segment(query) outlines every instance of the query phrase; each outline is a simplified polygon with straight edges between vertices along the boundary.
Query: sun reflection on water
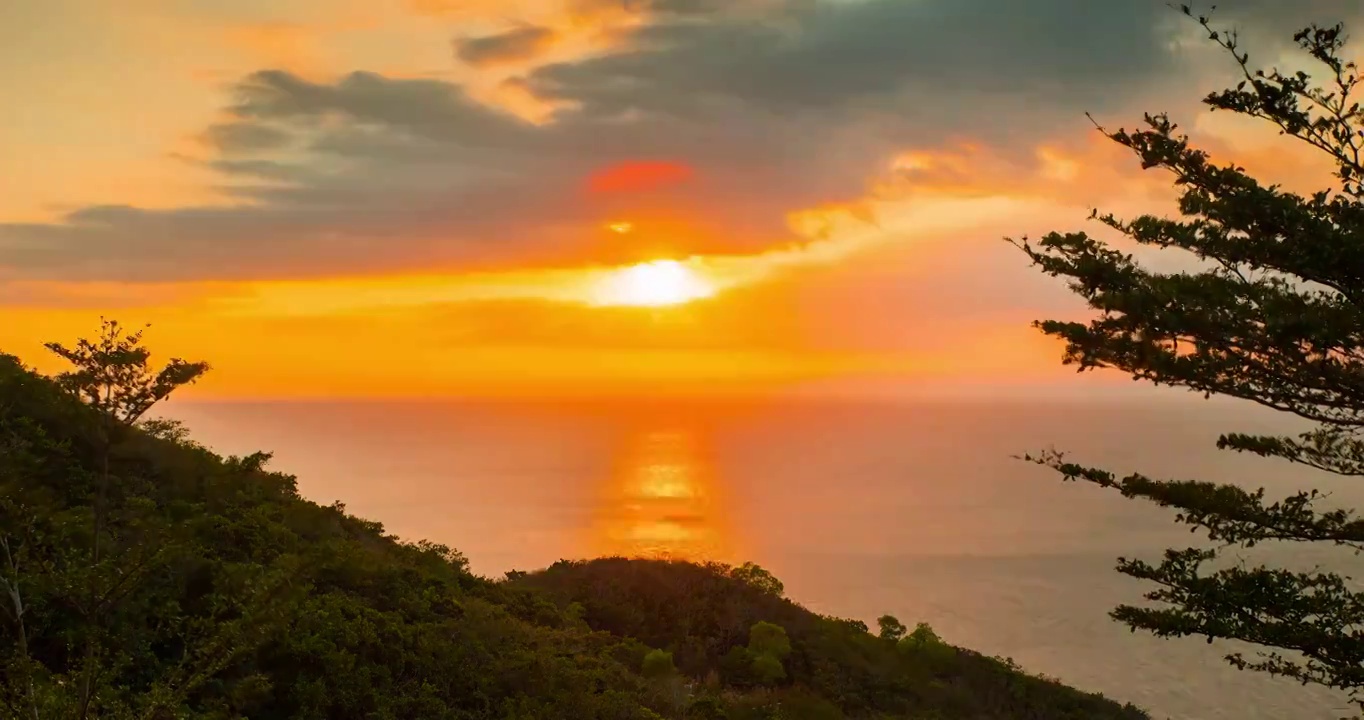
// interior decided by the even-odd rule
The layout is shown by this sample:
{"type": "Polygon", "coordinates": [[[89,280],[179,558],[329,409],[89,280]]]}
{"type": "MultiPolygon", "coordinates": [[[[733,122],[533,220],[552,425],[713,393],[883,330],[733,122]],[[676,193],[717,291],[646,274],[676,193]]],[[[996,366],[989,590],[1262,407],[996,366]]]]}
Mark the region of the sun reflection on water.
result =
{"type": "Polygon", "coordinates": [[[639,429],[629,434],[607,485],[605,497],[593,533],[594,555],[729,561],[733,548],[713,465],[706,451],[703,435],[693,429],[639,429]]]}

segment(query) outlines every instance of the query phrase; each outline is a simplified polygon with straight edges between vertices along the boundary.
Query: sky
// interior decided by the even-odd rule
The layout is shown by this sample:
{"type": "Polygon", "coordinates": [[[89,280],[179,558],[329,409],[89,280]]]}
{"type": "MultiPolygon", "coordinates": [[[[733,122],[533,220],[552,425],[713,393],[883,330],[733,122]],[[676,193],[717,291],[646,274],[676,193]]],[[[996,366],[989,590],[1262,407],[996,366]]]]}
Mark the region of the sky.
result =
{"type": "MultiPolygon", "coordinates": [[[[192,392],[216,398],[514,395],[780,390],[1042,387],[1073,380],[1056,346],[1028,326],[1033,319],[1085,315],[1060,282],[1039,275],[1003,238],[1099,227],[1086,219],[1094,206],[1123,215],[1172,212],[1172,188],[1094,130],[1086,112],[1108,127],[1134,127],[1145,112],[1168,112],[1217,158],[1235,160],[1253,174],[1310,191],[1329,184],[1328,166],[1256,124],[1208,112],[1199,98],[1234,81],[1234,64],[1161,0],[507,0],[22,0],[0,4],[0,90],[10,102],[0,130],[0,348],[42,369],[57,369],[40,345],[92,334],[101,316],[152,326],[146,340],[159,355],[208,360],[215,368],[192,392]]],[[[1255,64],[1292,63],[1291,33],[1307,23],[1358,19],[1361,5],[1347,0],[1220,2],[1215,21],[1240,31],[1255,64]]]]}

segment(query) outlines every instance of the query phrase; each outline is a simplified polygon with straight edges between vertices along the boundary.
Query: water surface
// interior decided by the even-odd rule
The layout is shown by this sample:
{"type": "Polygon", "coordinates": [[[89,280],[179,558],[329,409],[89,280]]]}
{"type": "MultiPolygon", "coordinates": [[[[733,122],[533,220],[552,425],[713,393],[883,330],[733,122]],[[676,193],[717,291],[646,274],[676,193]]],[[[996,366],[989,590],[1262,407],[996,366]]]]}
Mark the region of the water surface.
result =
{"type": "MultiPolygon", "coordinates": [[[[1236,482],[1282,494],[1308,484],[1333,492],[1330,502],[1361,505],[1364,486],[1273,461],[1218,452],[1213,445],[1220,431],[1271,432],[1295,428],[1278,416],[1242,404],[1179,398],[1141,402],[908,401],[897,403],[815,401],[635,402],[547,405],[500,403],[183,403],[170,408],[205,443],[224,453],[275,451],[274,467],[297,475],[300,492],[318,502],[342,501],[356,514],[381,521],[396,535],[442,541],[463,551],[480,574],[542,567],[558,559],[620,554],[759,562],[785,581],[789,595],[813,610],[866,620],[891,612],[909,625],[927,620],[950,642],[1015,660],[1029,669],[1150,709],[1156,717],[1205,719],[1338,718],[1349,708],[1339,696],[1228,668],[1220,659],[1230,648],[1197,640],[1160,640],[1129,632],[1106,617],[1114,604],[1139,601],[1143,586],[1112,571],[1117,555],[1157,558],[1163,547],[1186,547],[1197,539],[1171,524],[1171,514],[1093,487],[1067,483],[1012,456],[1052,446],[1121,472],[1236,482]]],[[[1270,559],[1301,565],[1323,562],[1348,570],[1359,562],[1351,556],[1268,549],[1270,559]]]]}

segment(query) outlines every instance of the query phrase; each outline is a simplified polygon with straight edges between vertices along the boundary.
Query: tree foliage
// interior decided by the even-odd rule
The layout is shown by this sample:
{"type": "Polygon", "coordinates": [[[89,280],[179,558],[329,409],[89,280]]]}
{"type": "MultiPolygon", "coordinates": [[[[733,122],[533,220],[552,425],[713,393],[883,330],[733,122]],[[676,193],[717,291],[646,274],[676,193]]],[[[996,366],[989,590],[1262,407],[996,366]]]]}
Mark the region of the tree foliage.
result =
{"type": "Polygon", "coordinates": [[[787,677],[782,660],[791,653],[791,644],[784,628],[774,623],[759,621],[749,629],[749,640],[746,648],[754,676],[761,684],[772,684],[787,677]]]}
{"type": "MultiPolygon", "coordinates": [[[[1314,422],[1314,428],[1293,438],[1224,434],[1217,447],[1279,459],[1345,476],[1364,476],[1364,222],[1364,112],[1356,98],[1360,79],[1354,63],[1345,60],[1344,28],[1309,26],[1294,37],[1319,74],[1253,69],[1236,33],[1217,30],[1207,16],[1198,19],[1209,38],[1230,54],[1243,79],[1233,88],[1206,95],[1207,107],[1265,121],[1291,141],[1325,155],[1335,167],[1335,179],[1307,197],[1253,179],[1238,165],[1215,163],[1164,115],[1147,115],[1144,129],[1104,133],[1139,157],[1143,168],[1167,170],[1178,188],[1181,219],[1147,215],[1129,221],[1095,212],[1096,219],[1142,247],[1187,253],[1199,266],[1192,272],[1155,272],[1131,255],[1083,233],[1050,233],[1035,243],[1016,243],[1045,274],[1062,278],[1098,315],[1089,322],[1042,321],[1036,326],[1065,343],[1064,362],[1085,370],[1110,367],[1141,380],[1246,400],[1314,422]]],[[[1146,606],[1119,606],[1112,616],[1134,628],[1160,635],[1236,639],[1260,646],[1258,657],[1228,656],[1232,664],[1348,691],[1364,708],[1364,596],[1352,589],[1350,579],[1332,572],[1295,572],[1273,567],[1217,564],[1225,548],[1280,541],[1364,548],[1364,522],[1352,510],[1319,508],[1320,494],[1310,490],[1272,501],[1259,491],[1195,480],[1168,480],[1083,466],[1054,451],[1027,458],[1053,468],[1068,480],[1082,480],[1179,511],[1176,518],[1218,545],[1167,551],[1159,564],[1120,558],[1118,571],[1154,584],[1146,606]]]]}
{"type": "Polygon", "coordinates": [[[159,372],[150,369],[150,351],[141,344],[144,328],[129,333],[115,320],[102,320],[100,334],[95,340],[81,339],[71,348],[59,342],[46,343],[45,347],[70,363],[73,368],[56,376],[57,383],[97,411],[113,425],[131,426],[156,404],[184,385],[193,383],[209,369],[208,363],[173,358],[159,372]]]}
{"type": "Polygon", "coordinates": [[[748,651],[758,655],[769,655],[780,660],[790,654],[791,646],[788,636],[784,628],[774,623],[763,621],[759,621],[750,628],[749,632],[748,651]]]}
{"type": "Polygon", "coordinates": [[[1144,718],[1142,712],[1026,674],[1013,666],[963,651],[949,658],[896,650],[857,622],[821,617],[780,596],[780,584],[768,574],[721,565],[612,560],[569,562],[496,581],[474,576],[464,555],[437,542],[404,542],[338,504],[323,507],[298,496],[294,478],[268,469],[268,453],[224,458],[193,442],[182,427],[145,416],[154,405],[109,398],[166,398],[175,382],[144,395],[147,356],[106,328],[107,346],[94,341],[81,382],[41,377],[10,356],[0,355],[0,717],[33,720],[240,720],[364,719],[521,720],[552,718],[627,720],[690,717],[1144,718]],[[106,369],[99,362],[129,363],[131,367],[106,369]],[[103,392],[84,392],[103,377],[103,392]]]}
{"type": "Polygon", "coordinates": [[[676,673],[676,669],[671,653],[658,649],[653,649],[646,654],[642,663],[642,673],[645,677],[654,679],[670,677],[676,673]]]}
{"type": "Polygon", "coordinates": [[[173,425],[145,421],[146,411],[201,372],[202,364],[171,362],[169,372],[151,370],[139,340],[107,322],[99,340],[79,343],[65,355],[77,368],[50,380],[33,373],[9,356],[0,355],[0,646],[0,717],[39,720],[96,717],[107,720],[357,718],[540,718],[562,712],[574,718],[653,718],[629,642],[591,631],[544,599],[472,577],[461,554],[435,543],[403,543],[382,533],[382,526],[298,498],[293,478],[266,470],[267,454],[222,458],[191,442],[173,425]]]}
{"type": "Polygon", "coordinates": [[[903,637],[907,631],[906,626],[893,616],[889,615],[882,615],[877,621],[879,632],[879,637],[892,641],[898,641],[903,637]]]}
{"type": "Polygon", "coordinates": [[[784,584],[769,571],[752,562],[746,562],[738,567],[733,568],[730,572],[731,577],[759,590],[776,597],[781,597],[785,594],[784,584]]]}
{"type": "MultiPolygon", "coordinates": [[[[889,643],[867,631],[865,623],[822,616],[733,577],[732,568],[718,564],[699,565],[677,561],[605,558],[587,561],[561,561],[544,570],[519,577],[515,584],[549,594],[561,607],[574,602],[584,608],[583,618],[594,629],[637,639],[648,646],[670,649],[680,675],[695,679],[719,675],[719,694],[696,697],[691,705],[712,696],[730,717],[882,717],[1105,719],[1148,717],[1141,711],[1025,674],[1014,665],[942,643],[925,625],[915,637],[933,639],[919,644],[889,643]],[[772,713],[801,712],[795,708],[810,708],[810,715],[772,713]]],[[[710,703],[700,704],[708,713],[715,707],[710,703]]]]}
{"type": "Polygon", "coordinates": [[[139,332],[127,333],[117,322],[104,321],[97,340],[82,340],[72,347],[50,342],[47,348],[73,365],[55,378],[55,385],[90,410],[70,413],[72,438],[57,443],[28,417],[6,418],[6,450],[0,469],[4,523],[0,525],[0,588],[7,596],[7,613],[18,647],[4,667],[16,680],[2,689],[10,708],[28,717],[157,717],[173,712],[212,675],[261,641],[278,616],[278,606],[291,587],[289,561],[224,567],[216,579],[211,611],[200,617],[180,615],[163,619],[179,632],[180,653],[175,663],[150,663],[148,642],[136,630],[140,615],[154,613],[161,598],[147,591],[160,575],[182,570],[194,553],[194,540],[181,525],[166,523],[146,478],[116,462],[115,453],[123,452],[136,437],[132,427],[154,405],[204,374],[208,365],[176,359],[154,372],[139,332]],[[44,463],[55,453],[67,481],[68,505],[51,488],[33,484],[34,463],[44,463]],[[83,442],[93,462],[85,469],[71,465],[68,442],[83,442]],[[59,670],[40,658],[58,642],[72,654],[59,670]],[[51,607],[70,608],[72,623],[51,625],[51,607]],[[120,682],[130,675],[143,676],[135,691],[120,682]]]}

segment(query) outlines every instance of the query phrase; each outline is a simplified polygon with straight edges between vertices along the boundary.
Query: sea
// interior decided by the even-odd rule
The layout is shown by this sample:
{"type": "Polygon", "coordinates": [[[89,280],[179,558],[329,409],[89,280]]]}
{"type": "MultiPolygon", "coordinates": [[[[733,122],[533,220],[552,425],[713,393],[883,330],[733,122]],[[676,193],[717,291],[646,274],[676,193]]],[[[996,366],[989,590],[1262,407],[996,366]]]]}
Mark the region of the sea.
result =
{"type": "MultiPolygon", "coordinates": [[[[788,596],[817,612],[867,621],[889,613],[910,626],[925,621],[950,643],[1016,661],[1028,670],[1147,709],[1156,718],[1191,720],[1269,719],[1326,720],[1353,714],[1348,698],[1332,692],[1229,667],[1223,657],[1249,648],[1197,638],[1161,639],[1130,631],[1107,616],[1118,603],[1140,604],[1148,586],[1114,572],[1118,556],[1158,560],[1164,548],[1199,546],[1200,538],[1175,523],[1172,512],[1090,485],[1064,482],[1051,471],[1018,459],[1024,453],[1057,448],[1079,462],[1157,477],[1231,482],[1279,496],[1309,487],[1327,491],[1327,507],[1364,505],[1364,484],[1284,463],[1215,449],[1220,432],[1296,433],[1303,425],[1248,403],[1171,394],[1105,400],[1026,398],[864,398],[630,399],[550,401],[172,402],[163,413],[186,423],[195,438],[222,454],[274,453],[271,468],[293,474],[303,495],[319,503],[343,502],[351,513],[382,522],[393,535],[448,544],[468,556],[473,571],[496,578],[511,569],[534,570],[564,558],[620,555],[757,562],[783,580],[788,596]]],[[[1360,559],[1345,550],[1285,546],[1261,548],[1236,560],[1328,569],[1364,577],[1360,559]]]]}

